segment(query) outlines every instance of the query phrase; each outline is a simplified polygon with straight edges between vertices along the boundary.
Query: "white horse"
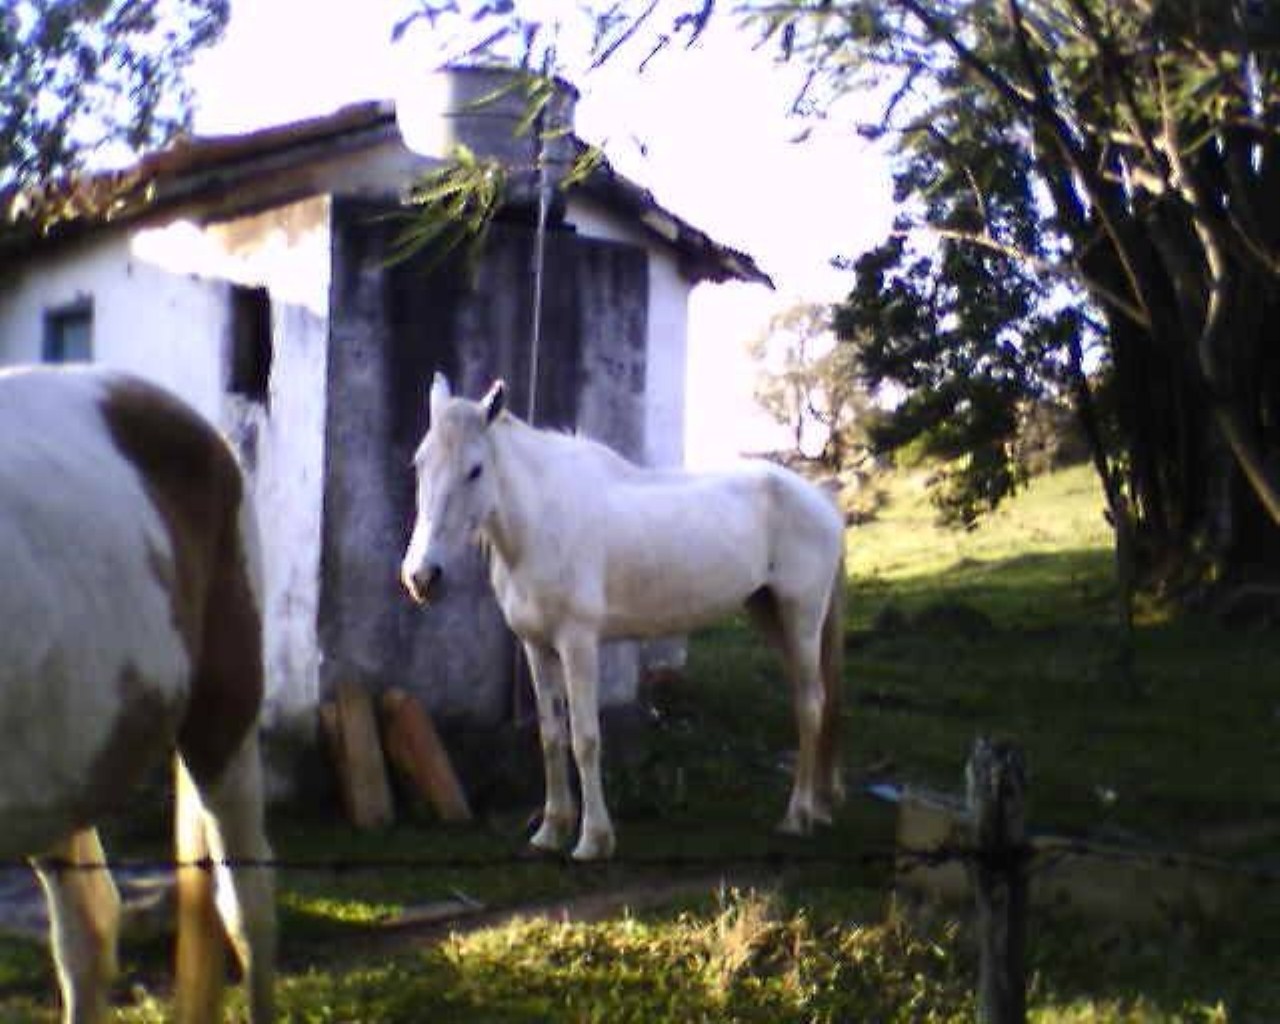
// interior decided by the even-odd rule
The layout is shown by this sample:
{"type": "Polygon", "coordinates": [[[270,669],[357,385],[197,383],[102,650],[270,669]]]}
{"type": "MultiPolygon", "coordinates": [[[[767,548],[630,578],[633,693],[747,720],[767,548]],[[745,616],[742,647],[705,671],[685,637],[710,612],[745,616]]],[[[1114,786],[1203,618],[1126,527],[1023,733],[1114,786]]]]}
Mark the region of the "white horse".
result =
{"type": "Polygon", "coordinates": [[[572,856],[580,860],[611,857],[616,841],[601,786],[597,687],[599,641],[663,635],[697,628],[746,604],[783,652],[793,681],[800,752],[789,804],[780,829],[801,835],[829,817],[841,794],[836,751],[844,585],[842,518],[825,493],[785,469],[763,462],[733,473],[703,475],[644,469],[590,439],[532,428],[504,410],[505,388],[499,381],[480,403],[452,397],[447,379],[436,373],[430,393],[430,427],[415,456],[418,514],[401,570],[402,583],[419,604],[433,598],[465,544],[477,538],[489,548],[491,580],[506,621],[524,645],[532,671],[543,750],[546,790],[542,823],[530,842],[539,849],[556,850],[570,843],[578,815],[567,772],[570,745],[578,767],[583,805],[580,835],[572,856]]]}
{"type": "Polygon", "coordinates": [[[219,1012],[224,940],[218,912],[245,969],[252,1022],[262,1024],[272,1019],[275,924],[273,882],[266,839],[257,728],[263,676],[256,526],[235,457],[211,426],[170,395],[131,377],[91,368],[0,371],[0,810],[0,857],[30,857],[45,890],[66,1023],[103,1020],[115,963],[120,901],[107,869],[93,823],[123,805],[150,770],[177,750],[177,858],[183,864],[213,858],[216,874],[197,866],[178,870],[177,1020],[210,1022],[219,1012]],[[236,858],[258,865],[227,870],[236,858]]]}

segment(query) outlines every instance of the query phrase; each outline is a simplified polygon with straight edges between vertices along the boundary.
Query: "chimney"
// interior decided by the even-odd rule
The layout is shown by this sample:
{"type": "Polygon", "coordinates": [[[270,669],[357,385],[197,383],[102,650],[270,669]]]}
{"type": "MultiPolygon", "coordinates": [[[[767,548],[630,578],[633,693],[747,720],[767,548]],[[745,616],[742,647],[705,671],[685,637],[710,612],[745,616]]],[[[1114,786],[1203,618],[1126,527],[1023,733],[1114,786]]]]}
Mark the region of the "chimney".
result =
{"type": "MultiPolygon", "coordinates": [[[[508,168],[513,188],[512,199],[518,202],[535,197],[537,140],[534,127],[520,127],[532,111],[531,87],[537,82],[515,68],[454,66],[413,78],[402,86],[396,102],[397,124],[407,147],[421,155],[442,160],[448,158],[456,146],[464,145],[480,158],[497,158],[508,168]]],[[[565,80],[554,78],[554,94],[543,110],[542,127],[551,185],[556,185],[576,156],[573,134],[577,90],[565,80]]]]}

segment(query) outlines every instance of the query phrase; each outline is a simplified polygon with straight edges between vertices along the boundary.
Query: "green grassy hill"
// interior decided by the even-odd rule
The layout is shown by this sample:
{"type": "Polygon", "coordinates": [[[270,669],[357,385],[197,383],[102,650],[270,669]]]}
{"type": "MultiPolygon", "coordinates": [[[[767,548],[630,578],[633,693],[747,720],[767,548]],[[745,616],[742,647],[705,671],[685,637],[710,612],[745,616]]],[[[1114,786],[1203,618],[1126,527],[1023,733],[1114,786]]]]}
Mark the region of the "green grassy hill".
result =
{"type": "Polygon", "coordinates": [[[1216,828],[1280,810],[1280,708],[1273,679],[1280,670],[1280,640],[1270,632],[1234,632],[1198,618],[1146,623],[1137,630],[1132,651],[1126,648],[1116,622],[1110,539],[1095,478],[1083,466],[1039,479],[975,531],[959,533],[935,527],[918,476],[895,480],[889,505],[875,522],[850,530],[851,624],[860,638],[851,658],[849,685],[866,714],[850,723],[851,740],[867,764],[887,759],[905,774],[954,787],[962,752],[978,731],[1006,735],[1025,743],[1036,777],[1036,812],[1043,824],[1089,831],[1125,832],[1177,846],[1194,846],[1216,828]],[[884,608],[899,609],[892,629],[870,628],[885,621],[884,608]]]}
{"type": "Polygon", "coordinates": [[[848,536],[848,568],[854,587],[853,624],[864,628],[886,603],[892,602],[908,613],[940,600],[969,602],[996,621],[1011,624],[1075,619],[1101,611],[1112,594],[1111,531],[1103,517],[1103,500],[1095,473],[1084,465],[1034,479],[1029,486],[969,532],[940,526],[926,492],[927,470],[896,473],[882,480],[887,499],[873,521],[851,527],[848,536]]]}

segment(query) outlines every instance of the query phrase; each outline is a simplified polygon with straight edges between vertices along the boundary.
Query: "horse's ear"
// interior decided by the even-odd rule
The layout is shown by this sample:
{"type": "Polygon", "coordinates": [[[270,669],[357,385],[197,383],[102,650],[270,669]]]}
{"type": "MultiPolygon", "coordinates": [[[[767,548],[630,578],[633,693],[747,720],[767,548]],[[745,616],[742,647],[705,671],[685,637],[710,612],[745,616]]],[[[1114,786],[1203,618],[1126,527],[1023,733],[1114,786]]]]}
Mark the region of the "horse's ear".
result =
{"type": "Polygon", "coordinates": [[[451,389],[447,378],[441,373],[437,371],[434,375],[430,391],[429,408],[432,422],[436,421],[445,401],[451,397],[451,389]]]}
{"type": "Polygon", "coordinates": [[[507,391],[505,382],[500,379],[494,382],[488,392],[481,401],[481,405],[485,412],[486,423],[492,423],[505,408],[507,391]]]}

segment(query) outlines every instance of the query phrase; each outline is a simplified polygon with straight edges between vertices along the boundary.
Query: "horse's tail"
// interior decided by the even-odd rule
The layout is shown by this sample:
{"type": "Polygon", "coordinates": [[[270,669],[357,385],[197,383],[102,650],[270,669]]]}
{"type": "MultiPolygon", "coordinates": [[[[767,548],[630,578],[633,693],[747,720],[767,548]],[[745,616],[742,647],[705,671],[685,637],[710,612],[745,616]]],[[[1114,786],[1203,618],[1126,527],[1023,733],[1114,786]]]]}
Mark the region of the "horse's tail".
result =
{"type": "Polygon", "coordinates": [[[822,634],[820,661],[823,695],[823,709],[817,747],[817,784],[819,797],[832,807],[842,802],[845,794],[840,761],[840,720],[844,657],[844,628],[846,597],[846,571],[844,538],[842,533],[822,634]]]}

